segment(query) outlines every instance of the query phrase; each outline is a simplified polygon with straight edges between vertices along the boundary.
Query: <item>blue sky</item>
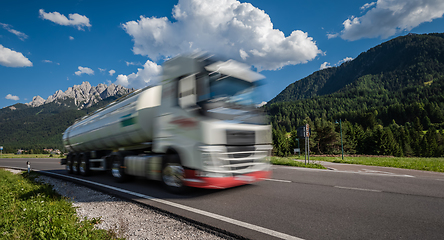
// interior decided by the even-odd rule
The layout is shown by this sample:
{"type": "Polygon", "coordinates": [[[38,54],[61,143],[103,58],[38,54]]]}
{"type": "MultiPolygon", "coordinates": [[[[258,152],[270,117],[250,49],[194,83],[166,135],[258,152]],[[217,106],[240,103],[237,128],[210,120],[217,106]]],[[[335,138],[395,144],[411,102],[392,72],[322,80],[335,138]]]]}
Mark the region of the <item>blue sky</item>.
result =
{"type": "Polygon", "coordinates": [[[162,62],[180,53],[200,50],[207,51],[245,62],[267,77],[263,89],[262,101],[269,101],[290,84],[324,67],[338,66],[341,62],[353,59],[366,50],[390,39],[410,33],[421,33],[443,32],[444,0],[412,0],[346,1],[252,0],[248,1],[224,0],[102,1],[81,1],[77,0],[55,1],[2,1],[0,11],[0,108],[19,103],[28,103],[37,95],[47,98],[58,90],[66,91],[68,87],[87,81],[94,86],[100,83],[115,83],[130,87],[139,88],[156,82],[161,71],[162,62]]]}

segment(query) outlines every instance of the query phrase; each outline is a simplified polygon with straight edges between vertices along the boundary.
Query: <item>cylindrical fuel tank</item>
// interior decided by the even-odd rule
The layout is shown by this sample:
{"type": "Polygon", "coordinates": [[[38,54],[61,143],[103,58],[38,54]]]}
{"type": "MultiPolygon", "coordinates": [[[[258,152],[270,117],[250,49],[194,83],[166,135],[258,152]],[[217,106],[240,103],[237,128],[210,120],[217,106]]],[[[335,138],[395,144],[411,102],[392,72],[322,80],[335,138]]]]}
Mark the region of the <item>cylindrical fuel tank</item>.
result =
{"type": "Polygon", "coordinates": [[[72,152],[82,152],[104,150],[112,150],[124,147],[136,147],[141,146],[152,141],[153,137],[153,127],[157,114],[157,110],[161,103],[161,86],[156,86],[136,91],[119,101],[114,102],[103,108],[77,121],[64,132],[63,137],[63,142],[66,149],[72,152]]]}

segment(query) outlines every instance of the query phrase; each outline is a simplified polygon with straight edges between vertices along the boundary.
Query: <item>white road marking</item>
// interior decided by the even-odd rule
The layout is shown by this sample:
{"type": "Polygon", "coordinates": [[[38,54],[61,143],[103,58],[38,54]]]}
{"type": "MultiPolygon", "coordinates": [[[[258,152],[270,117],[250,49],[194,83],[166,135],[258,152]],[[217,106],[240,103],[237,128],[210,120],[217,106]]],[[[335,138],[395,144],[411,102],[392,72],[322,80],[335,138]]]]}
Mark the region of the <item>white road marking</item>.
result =
{"type": "Polygon", "coordinates": [[[416,178],[415,176],[403,174],[393,174],[395,173],[385,174],[377,172],[356,171],[352,171],[334,170],[323,169],[307,168],[299,167],[283,166],[279,166],[279,168],[276,164],[275,167],[272,169],[280,169],[284,168],[286,169],[290,169],[302,171],[310,171],[321,172],[340,173],[349,173],[367,175],[381,176],[396,177],[403,177],[416,178]]]}
{"type": "Polygon", "coordinates": [[[293,181],[283,180],[275,179],[261,178],[261,180],[265,180],[270,181],[281,182],[290,183],[293,181]]]}
{"type": "MultiPolygon", "coordinates": [[[[55,175],[69,178],[106,188],[110,189],[135,196],[153,201],[185,210],[205,216],[229,223],[249,229],[269,235],[277,238],[286,239],[301,240],[303,239],[283,233],[251,224],[234,219],[213,213],[198,209],[165,200],[150,196],[126,190],[111,186],[82,179],[60,174],[43,171],[37,170],[33,170],[47,173],[51,175],[55,175]]],[[[10,168],[16,168],[15,166],[10,168]]]]}
{"type": "Polygon", "coordinates": [[[333,187],[342,189],[355,190],[362,191],[377,192],[382,192],[381,190],[369,189],[360,188],[348,187],[339,186],[335,186],[333,187]]]}

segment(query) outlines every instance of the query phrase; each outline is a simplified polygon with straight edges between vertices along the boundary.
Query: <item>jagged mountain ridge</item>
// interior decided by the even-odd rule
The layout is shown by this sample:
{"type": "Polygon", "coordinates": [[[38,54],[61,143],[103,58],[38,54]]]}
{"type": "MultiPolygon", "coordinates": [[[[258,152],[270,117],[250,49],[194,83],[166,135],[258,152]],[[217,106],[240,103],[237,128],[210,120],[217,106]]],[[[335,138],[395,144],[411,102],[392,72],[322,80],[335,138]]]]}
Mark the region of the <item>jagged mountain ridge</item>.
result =
{"type": "Polygon", "coordinates": [[[112,84],[108,85],[104,84],[99,84],[94,87],[89,82],[85,81],[80,85],[75,85],[72,87],[70,87],[64,92],[61,90],[56,91],[53,95],[49,96],[46,100],[39,96],[35,96],[32,101],[26,104],[27,106],[34,107],[38,107],[42,105],[51,103],[55,103],[60,105],[69,106],[69,100],[73,101],[74,105],[79,109],[82,109],[90,107],[104,99],[114,96],[119,95],[125,95],[135,90],[133,88],[129,89],[119,85],[112,84]]]}

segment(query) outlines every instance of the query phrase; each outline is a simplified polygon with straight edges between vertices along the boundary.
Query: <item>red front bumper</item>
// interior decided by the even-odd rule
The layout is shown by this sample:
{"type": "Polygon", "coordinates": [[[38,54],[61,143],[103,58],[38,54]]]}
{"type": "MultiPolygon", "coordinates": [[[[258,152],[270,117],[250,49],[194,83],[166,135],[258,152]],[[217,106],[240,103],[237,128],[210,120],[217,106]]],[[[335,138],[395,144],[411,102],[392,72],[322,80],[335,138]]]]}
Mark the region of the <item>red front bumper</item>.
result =
{"type": "Polygon", "coordinates": [[[191,187],[213,189],[221,189],[233,187],[242,185],[249,184],[271,177],[271,171],[260,171],[237,176],[227,177],[195,177],[195,170],[186,170],[185,176],[188,176],[184,180],[185,185],[191,187]]]}

